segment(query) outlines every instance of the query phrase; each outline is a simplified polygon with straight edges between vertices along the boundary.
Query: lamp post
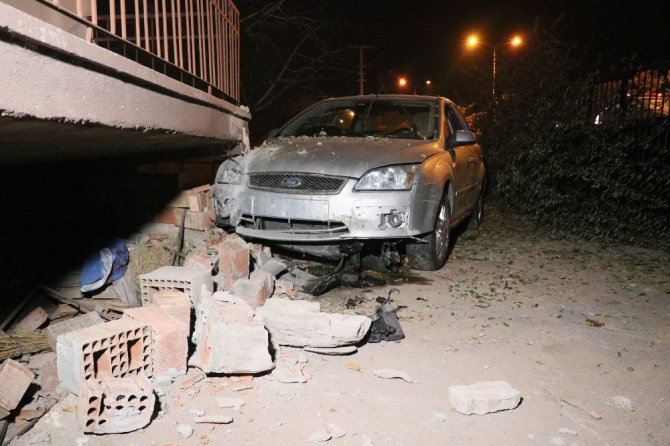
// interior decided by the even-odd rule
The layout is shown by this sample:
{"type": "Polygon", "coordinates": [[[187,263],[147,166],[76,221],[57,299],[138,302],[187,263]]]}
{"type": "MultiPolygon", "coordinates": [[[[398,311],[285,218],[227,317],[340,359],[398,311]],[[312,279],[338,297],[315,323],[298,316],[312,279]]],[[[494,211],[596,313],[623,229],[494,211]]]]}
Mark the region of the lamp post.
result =
{"type": "Polygon", "coordinates": [[[466,41],[467,47],[472,48],[481,45],[492,49],[492,96],[495,101],[496,95],[496,50],[498,47],[505,46],[518,47],[523,44],[522,38],[517,34],[507,41],[495,45],[491,45],[481,41],[477,35],[471,34],[466,41]]]}

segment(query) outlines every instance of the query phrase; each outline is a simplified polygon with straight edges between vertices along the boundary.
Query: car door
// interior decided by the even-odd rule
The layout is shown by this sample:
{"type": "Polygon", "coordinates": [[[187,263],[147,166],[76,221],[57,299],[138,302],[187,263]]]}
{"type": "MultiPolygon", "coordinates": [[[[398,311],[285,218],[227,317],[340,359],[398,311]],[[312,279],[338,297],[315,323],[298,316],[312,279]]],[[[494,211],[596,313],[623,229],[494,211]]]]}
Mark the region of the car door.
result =
{"type": "MultiPolygon", "coordinates": [[[[456,154],[458,172],[453,173],[461,177],[458,181],[459,185],[459,189],[455,198],[455,203],[459,206],[454,211],[454,217],[459,218],[465,216],[474,205],[478,197],[477,180],[478,173],[480,169],[482,160],[481,150],[478,144],[454,144],[455,136],[451,138],[453,149],[456,154]]],[[[452,103],[445,103],[445,110],[450,126],[454,132],[461,131],[470,132],[470,129],[462,113],[452,103]]]]}
{"type": "Polygon", "coordinates": [[[444,142],[446,151],[451,162],[453,175],[454,203],[452,214],[452,219],[460,219],[463,213],[463,209],[467,207],[467,193],[471,185],[469,177],[469,167],[470,151],[467,145],[455,145],[456,130],[458,130],[459,126],[452,109],[449,103],[443,103],[443,130],[445,137],[444,142]]]}

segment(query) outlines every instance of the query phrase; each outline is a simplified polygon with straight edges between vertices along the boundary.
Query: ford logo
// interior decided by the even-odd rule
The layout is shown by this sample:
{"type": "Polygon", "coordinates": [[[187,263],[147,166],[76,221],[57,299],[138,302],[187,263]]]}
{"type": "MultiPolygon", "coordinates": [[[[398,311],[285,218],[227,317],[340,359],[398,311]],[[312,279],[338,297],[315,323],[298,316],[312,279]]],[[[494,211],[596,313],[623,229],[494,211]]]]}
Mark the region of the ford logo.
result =
{"type": "Polygon", "coordinates": [[[296,177],[287,177],[282,179],[281,184],[284,187],[290,188],[294,188],[299,187],[302,183],[301,179],[296,177]]]}

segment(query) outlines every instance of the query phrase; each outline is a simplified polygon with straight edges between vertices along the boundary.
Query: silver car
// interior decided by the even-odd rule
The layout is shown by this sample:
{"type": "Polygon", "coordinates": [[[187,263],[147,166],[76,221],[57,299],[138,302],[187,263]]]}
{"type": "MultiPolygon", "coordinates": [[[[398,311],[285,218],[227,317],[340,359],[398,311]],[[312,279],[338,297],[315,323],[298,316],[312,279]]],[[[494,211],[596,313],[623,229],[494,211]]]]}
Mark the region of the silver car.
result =
{"type": "Polygon", "coordinates": [[[406,252],[411,268],[423,270],[439,270],[447,260],[451,229],[468,217],[472,227],[478,227],[481,217],[483,188],[485,173],[481,150],[460,111],[451,100],[440,97],[400,95],[379,96],[355,96],[324,100],[310,107],[271,135],[263,145],[243,155],[227,159],[218,170],[214,195],[218,222],[230,224],[240,235],[309,252],[335,255],[352,254],[373,245],[385,259],[389,253],[406,252]]]}

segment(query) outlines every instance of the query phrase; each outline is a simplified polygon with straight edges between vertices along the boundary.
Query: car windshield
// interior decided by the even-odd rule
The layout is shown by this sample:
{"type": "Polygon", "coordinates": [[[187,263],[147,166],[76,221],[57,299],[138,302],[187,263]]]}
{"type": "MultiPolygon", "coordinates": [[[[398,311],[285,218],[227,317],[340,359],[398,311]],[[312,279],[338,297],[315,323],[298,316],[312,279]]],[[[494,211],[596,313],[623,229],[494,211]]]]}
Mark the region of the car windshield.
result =
{"type": "Polygon", "coordinates": [[[433,139],[437,136],[435,131],[436,111],[436,102],[427,100],[415,100],[383,99],[371,97],[352,100],[325,101],[315,105],[296,117],[280,130],[279,137],[303,136],[317,137],[340,136],[359,137],[372,136],[409,139],[433,139]]]}

